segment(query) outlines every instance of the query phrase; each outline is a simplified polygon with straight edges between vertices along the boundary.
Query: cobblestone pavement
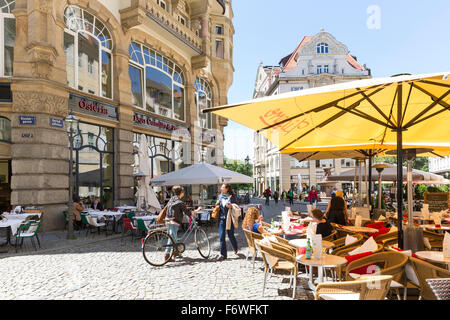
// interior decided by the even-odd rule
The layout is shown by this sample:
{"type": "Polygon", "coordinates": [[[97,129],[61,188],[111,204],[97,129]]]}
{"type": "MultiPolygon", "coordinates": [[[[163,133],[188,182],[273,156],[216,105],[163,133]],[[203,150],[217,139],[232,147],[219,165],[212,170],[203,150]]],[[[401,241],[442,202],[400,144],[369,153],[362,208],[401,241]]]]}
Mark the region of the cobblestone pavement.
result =
{"type": "MultiPolygon", "coordinates": [[[[257,259],[255,270],[252,271],[250,260],[246,262],[247,245],[242,229],[235,231],[239,246],[239,255],[235,256],[228,241],[229,259],[220,263],[215,260],[219,249],[217,227],[213,225],[206,228],[212,245],[212,257],[208,260],[202,259],[192,242],[192,235],[188,242],[187,247],[182,259],[159,268],[148,265],[143,258],[140,248],[140,241],[129,237],[123,239],[110,237],[106,240],[98,236],[98,241],[91,243],[78,242],[70,247],[66,243],[59,249],[53,245],[52,250],[46,250],[35,253],[28,251],[24,254],[18,255],[0,256],[0,261],[3,270],[8,270],[0,278],[0,299],[107,299],[186,299],[190,300],[241,299],[257,300],[262,299],[291,299],[292,291],[289,287],[288,276],[274,276],[268,281],[264,298],[262,296],[263,276],[262,259],[257,259]]],[[[271,217],[280,214],[283,208],[281,203],[275,206],[272,201],[272,206],[264,208],[265,221],[270,221],[271,217]]],[[[314,299],[311,291],[297,290],[296,299],[314,299]]],[[[298,285],[306,285],[307,281],[305,275],[299,275],[298,285]]]]}

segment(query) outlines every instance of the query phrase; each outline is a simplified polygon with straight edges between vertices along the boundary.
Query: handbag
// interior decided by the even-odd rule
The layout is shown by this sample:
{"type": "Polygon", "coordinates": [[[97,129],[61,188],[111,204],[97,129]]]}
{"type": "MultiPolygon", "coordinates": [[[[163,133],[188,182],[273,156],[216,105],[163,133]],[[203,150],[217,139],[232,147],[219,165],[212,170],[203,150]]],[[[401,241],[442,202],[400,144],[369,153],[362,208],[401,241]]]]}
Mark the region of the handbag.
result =
{"type": "Polygon", "coordinates": [[[156,220],[157,223],[161,225],[165,223],[166,214],[168,206],[168,203],[161,211],[158,216],[156,220]]]}
{"type": "Polygon", "coordinates": [[[211,218],[214,219],[218,219],[219,217],[220,207],[218,206],[216,206],[213,210],[211,214],[211,218]]]}

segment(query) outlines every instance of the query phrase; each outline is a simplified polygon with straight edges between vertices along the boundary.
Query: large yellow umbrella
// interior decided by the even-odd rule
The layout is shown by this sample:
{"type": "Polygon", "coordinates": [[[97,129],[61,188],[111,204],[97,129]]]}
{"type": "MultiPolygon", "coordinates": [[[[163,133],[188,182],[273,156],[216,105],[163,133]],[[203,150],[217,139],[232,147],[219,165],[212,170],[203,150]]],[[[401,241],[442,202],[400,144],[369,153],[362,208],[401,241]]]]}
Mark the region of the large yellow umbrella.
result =
{"type": "MultiPolygon", "coordinates": [[[[398,200],[403,198],[402,181],[403,144],[437,148],[450,146],[449,140],[450,132],[450,87],[449,72],[419,75],[401,75],[392,77],[362,80],[315,88],[273,96],[202,111],[211,112],[239,123],[259,132],[265,136],[282,151],[294,148],[307,147],[312,149],[323,146],[390,144],[397,144],[398,178],[398,200]]],[[[402,221],[403,203],[398,201],[398,218],[402,221]]],[[[400,222],[399,227],[399,245],[403,244],[402,226],[400,222]]]]}

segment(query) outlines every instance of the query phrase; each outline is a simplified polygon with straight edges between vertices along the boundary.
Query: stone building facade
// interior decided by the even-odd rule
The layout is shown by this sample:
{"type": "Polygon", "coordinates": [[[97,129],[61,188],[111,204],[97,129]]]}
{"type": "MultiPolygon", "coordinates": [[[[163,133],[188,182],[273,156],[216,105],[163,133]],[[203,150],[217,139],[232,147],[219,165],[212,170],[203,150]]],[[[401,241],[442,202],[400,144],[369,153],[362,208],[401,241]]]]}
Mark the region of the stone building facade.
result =
{"type": "Polygon", "coordinates": [[[225,119],[214,116],[207,118],[200,114],[201,109],[226,104],[228,90],[232,83],[234,70],[232,59],[234,30],[232,4],[230,0],[0,0],[0,7],[0,88],[0,203],[4,211],[9,206],[44,206],[43,230],[63,229],[64,221],[61,212],[67,208],[69,192],[69,154],[67,129],[63,119],[71,112],[81,120],[75,132],[74,166],[72,170],[75,183],[74,192],[87,202],[98,196],[107,208],[134,203],[134,191],[135,149],[142,133],[148,138],[153,177],[203,160],[219,165],[223,164],[223,128],[228,124],[225,119]]]}
{"type": "MultiPolygon", "coordinates": [[[[316,87],[335,84],[350,81],[371,78],[371,71],[365,65],[361,65],[357,62],[357,58],[351,55],[349,49],[330,34],[322,30],[318,34],[311,36],[305,36],[292,53],[282,59],[277,66],[265,66],[261,63],[258,68],[254,92],[254,98],[269,96],[316,87]]],[[[262,135],[254,133],[254,159],[255,167],[254,171],[255,189],[256,193],[261,195],[267,187],[287,191],[291,188],[298,193],[307,190],[312,186],[320,186],[327,174],[338,174],[343,170],[356,167],[355,160],[349,159],[335,159],[315,161],[304,161],[300,162],[288,155],[280,154],[277,147],[262,135]]],[[[349,188],[349,186],[338,185],[339,188],[349,188]]]]}

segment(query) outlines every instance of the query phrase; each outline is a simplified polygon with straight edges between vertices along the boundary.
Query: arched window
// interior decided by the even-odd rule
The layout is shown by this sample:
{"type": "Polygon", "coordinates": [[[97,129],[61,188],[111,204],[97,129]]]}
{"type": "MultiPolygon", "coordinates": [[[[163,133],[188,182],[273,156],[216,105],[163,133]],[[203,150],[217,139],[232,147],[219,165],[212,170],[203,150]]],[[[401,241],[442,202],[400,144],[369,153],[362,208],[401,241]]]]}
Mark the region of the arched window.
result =
{"type": "Polygon", "coordinates": [[[326,43],[321,43],[317,44],[317,53],[320,54],[328,54],[329,52],[328,44],[326,43]]]}
{"type": "Polygon", "coordinates": [[[202,110],[212,108],[212,96],[211,89],[207,81],[198,77],[195,82],[195,99],[199,117],[200,124],[202,128],[207,129],[212,129],[212,114],[208,113],[203,115],[202,110]]]}
{"type": "Polygon", "coordinates": [[[64,17],[66,26],[64,37],[64,47],[66,58],[67,84],[71,87],[90,94],[112,99],[112,49],[113,45],[110,33],[104,24],[92,14],[76,6],[72,5],[66,8],[64,17]]]}
{"type": "Polygon", "coordinates": [[[170,60],[157,52],[137,43],[133,42],[129,47],[130,60],[129,69],[129,74],[131,82],[132,96],[132,102],[137,107],[163,116],[181,121],[185,121],[185,93],[184,76],[180,67],[170,60]]]}
{"type": "Polygon", "coordinates": [[[0,76],[13,76],[14,46],[16,35],[15,17],[11,12],[15,6],[15,0],[0,0],[0,43],[4,43],[0,48],[0,76]]]}

